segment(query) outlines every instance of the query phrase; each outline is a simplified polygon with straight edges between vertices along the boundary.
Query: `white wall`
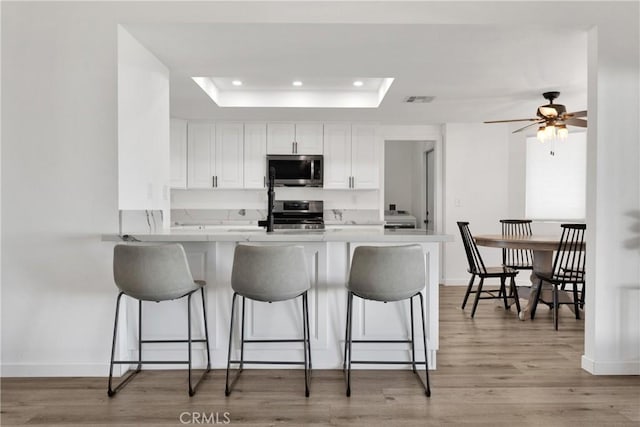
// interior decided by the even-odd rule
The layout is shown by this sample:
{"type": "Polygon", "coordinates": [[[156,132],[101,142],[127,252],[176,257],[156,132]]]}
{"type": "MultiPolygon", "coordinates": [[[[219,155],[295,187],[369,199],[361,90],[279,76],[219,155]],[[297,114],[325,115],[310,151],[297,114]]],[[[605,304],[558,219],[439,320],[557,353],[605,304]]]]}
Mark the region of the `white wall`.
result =
{"type": "Polygon", "coordinates": [[[117,231],[117,77],[116,26],[102,15],[78,6],[55,4],[21,4],[2,2],[2,265],[2,375],[105,375],[116,294],[111,271],[112,245],[100,243],[100,233],[117,231]]]}
{"type": "Polygon", "coordinates": [[[413,206],[414,186],[419,183],[414,183],[413,163],[414,153],[414,146],[413,142],[401,141],[386,141],[384,158],[385,170],[384,178],[385,209],[389,209],[389,204],[395,204],[397,210],[406,210],[413,214],[413,206]]]}
{"type": "MultiPolygon", "coordinates": [[[[445,185],[444,212],[445,232],[454,236],[454,242],[446,245],[445,256],[445,275],[447,284],[466,284],[470,277],[466,270],[468,266],[456,221],[468,221],[472,234],[494,234],[500,232],[499,219],[507,217],[509,212],[508,196],[509,130],[506,125],[466,124],[452,124],[445,125],[445,185]]],[[[482,248],[481,252],[486,265],[500,265],[501,261],[500,249],[482,248]]]]}
{"type": "Polygon", "coordinates": [[[118,149],[119,209],[126,210],[155,209],[164,211],[167,219],[169,208],[170,153],[169,144],[169,69],[122,27],[118,26],[118,149]]]}
{"type": "Polygon", "coordinates": [[[585,353],[582,360],[582,367],[590,372],[598,374],[640,373],[640,259],[640,40],[638,17],[640,13],[640,4],[636,2],[630,7],[627,15],[616,22],[604,22],[589,32],[589,94],[588,103],[589,119],[587,165],[587,283],[585,341],[585,353]]]}

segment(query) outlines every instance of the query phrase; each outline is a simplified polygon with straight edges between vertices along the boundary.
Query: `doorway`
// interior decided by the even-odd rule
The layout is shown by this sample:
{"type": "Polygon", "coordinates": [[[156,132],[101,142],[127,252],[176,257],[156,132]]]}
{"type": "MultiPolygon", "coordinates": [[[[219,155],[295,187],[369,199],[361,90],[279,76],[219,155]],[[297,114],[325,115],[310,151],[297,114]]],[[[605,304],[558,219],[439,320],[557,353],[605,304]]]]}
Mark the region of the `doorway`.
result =
{"type": "Polygon", "coordinates": [[[385,221],[389,222],[393,220],[398,223],[403,223],[403,228],[407,223],[412,222],[415,228],[433,231],[439,230],[438,225],[439,215],[437,215],[438,203],[438,180],[436,142],[428,140],[385,140],[384,151],[384,203],[385,221]]]}

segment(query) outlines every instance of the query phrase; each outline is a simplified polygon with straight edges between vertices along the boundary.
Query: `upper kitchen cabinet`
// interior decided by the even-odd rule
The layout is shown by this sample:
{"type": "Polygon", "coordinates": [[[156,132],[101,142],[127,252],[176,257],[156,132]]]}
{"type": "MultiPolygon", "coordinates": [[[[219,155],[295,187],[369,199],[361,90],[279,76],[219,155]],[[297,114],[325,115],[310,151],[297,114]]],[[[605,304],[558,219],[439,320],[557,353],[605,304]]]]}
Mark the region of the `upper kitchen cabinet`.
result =
{"type": "Polygon", "coordinates": [[[377,126],[365,124],[325,124],[324,151],[324,188],[333,189],[379,189],[379,182],[380,159],[381,144],[377,136],[377,126]]]}
{"type": "Polygon", "coordinates": [[[243,188],[243,176],[244,128],[242,123],[222,123],[214,124],[208,123],[190,122],[188,126],[187,173],[188,178],[187,183],[188,188],[243,188]]]}
{"type": "Polygon", "coordinates": [[[187,121],[179,119],[170,119],[170,188],[183,189],[187,187],[187,121]]]}
{"type": "Polygon", "coordinates": [[[267,126],[267,154],[323,154],[323,125],[320,123],[289,123],[280,122],[278,123],[269,123],[267,126]]]}
{"type": "Polygon", "coordinates": [[[266,163],[267,141],[267,128],[266,123],[246,123],[244,126],[244,188],[251,189],[263,189],[266,185],[266,163]]]}

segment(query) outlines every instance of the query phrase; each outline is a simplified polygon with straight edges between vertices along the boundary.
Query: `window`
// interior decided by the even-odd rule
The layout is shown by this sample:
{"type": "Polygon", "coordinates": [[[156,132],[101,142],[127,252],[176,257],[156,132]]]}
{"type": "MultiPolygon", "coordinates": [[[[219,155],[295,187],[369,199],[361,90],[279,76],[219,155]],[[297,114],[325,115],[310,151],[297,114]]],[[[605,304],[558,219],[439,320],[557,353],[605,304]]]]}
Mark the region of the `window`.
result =
{"type": "Polygon", "coordinates": [[[586,132],[570,133],[566,141],[549,141],[542,143],[534,137],[527,138],[526,145],[526,217],[531,219],[544,220],[585,220],[586,182],[586,132]]]}

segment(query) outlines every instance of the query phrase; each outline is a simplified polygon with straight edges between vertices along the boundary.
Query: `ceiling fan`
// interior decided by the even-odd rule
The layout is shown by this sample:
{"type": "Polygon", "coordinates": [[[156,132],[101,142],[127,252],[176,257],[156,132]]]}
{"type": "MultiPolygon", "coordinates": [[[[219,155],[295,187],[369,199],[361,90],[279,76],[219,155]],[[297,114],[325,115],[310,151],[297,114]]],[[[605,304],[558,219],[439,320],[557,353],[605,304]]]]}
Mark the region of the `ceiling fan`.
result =
{"type": "Polygon", "coordinates": [[[582,118],[587,116],[587,110],[567,113],[564,105],[558,104],[554,104],[554,100],[559,97],[560,92],[554,91],[542,93],[542,96],[549,101],[549,104],[543,105],[537,108],[536,118],[524,119],[518,119],[491,121],[486,121],[483,123],[500,123],[526,121],[534,122],[516,130],[512,133],[520,132],[532,126],[539,125],[537,136],[542,142],[546,139],[565,139],[568,135],[567,125],[582,127],[587,127],[587,120],[582,118]]]}

